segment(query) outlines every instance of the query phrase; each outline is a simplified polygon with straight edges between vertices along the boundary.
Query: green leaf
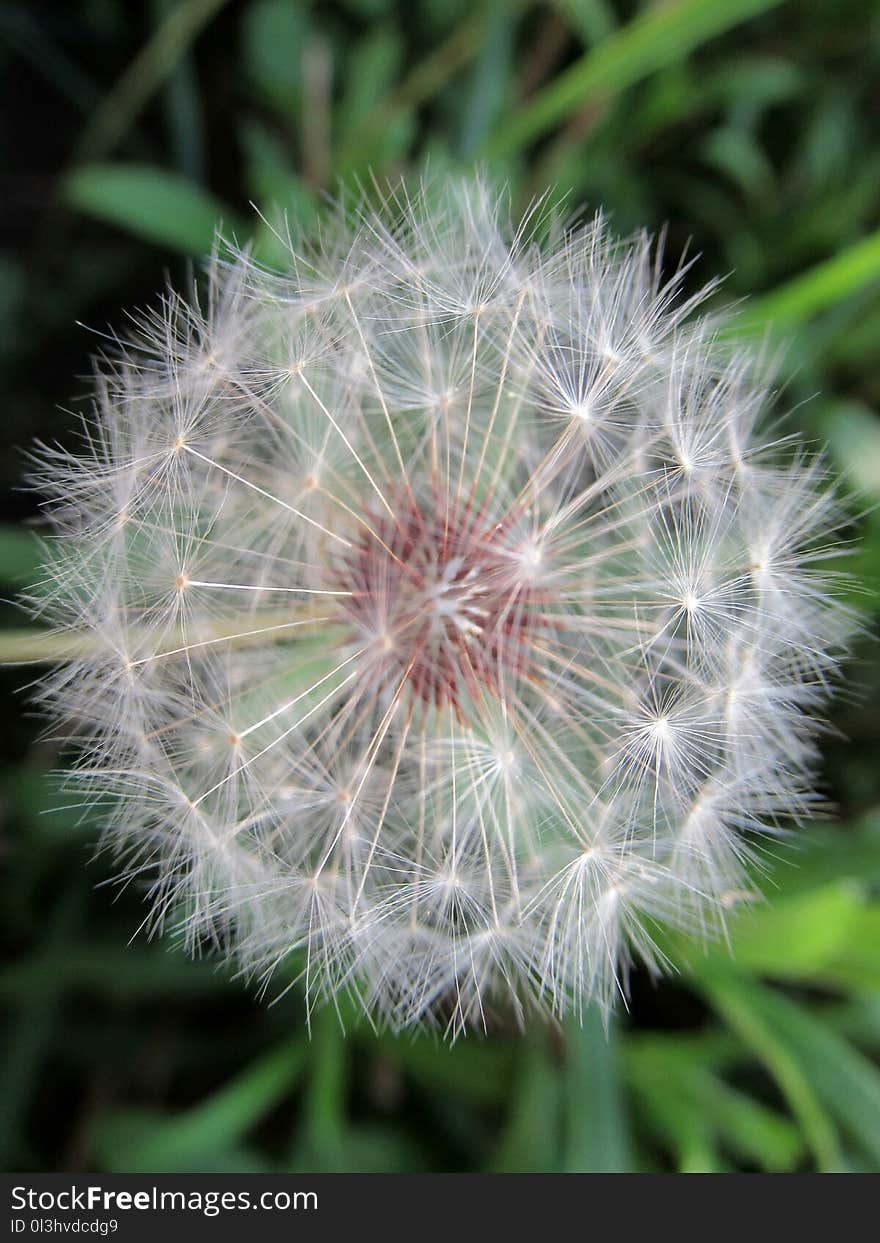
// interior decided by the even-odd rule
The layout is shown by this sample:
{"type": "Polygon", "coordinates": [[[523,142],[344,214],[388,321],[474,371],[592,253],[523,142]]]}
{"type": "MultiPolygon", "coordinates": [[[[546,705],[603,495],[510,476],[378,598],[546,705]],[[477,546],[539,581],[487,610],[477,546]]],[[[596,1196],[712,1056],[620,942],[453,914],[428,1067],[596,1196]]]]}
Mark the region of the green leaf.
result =
{"type": "Polygon", "coordinates": [[[673,3],[649,7],[627,25],[608,37],[561,73],[498,128],[483,150],[483,156],[495,157],[519,150],[573,113],[584,109],[590,104],[608,98],[663,67],[681,60],[696,47],[742,21],[775,7],[781,0],[679,0],[673,3]]]}
{"type": "Polygon", "coordinates": [[[153,1144],[171,1123],[167,1114],[154,1109],[125,1106],[98,1119],[94,1126],[94,1150],[99,1168],[115,1173],[127,1172],[186,1173],[267,1173],[266,1159],[262,1154],[244,1145],[234,1145],[226,1148],[210,1146],[200,1149],[187,1149],[173,1158],[174,1164],[167,1164],[164,1156],[152,1158],[153,1144]]]}
{"type": "Polygon", "coordinates": [[[803,835],[794,840],[793,848],[782,856],[786,867],[778,866],[773,873],[774,895],[784,895],[807,892],[840,879],[863,885],[880,885],[880,809],[872,809],[850,825],[814,825],[804,830],[803,835]]]}
{"type": "Polygon", "coordinates": [[[633,1090],[633,1099],[648,1128],[672,1154],[679,1172],[696,1173],[716,1172],[721,1168],[714,1129],[705,1115],[696,1105],[692,1095],[682,1092],[681,1072],[681,1058],[676,1048],[659,1052],[647,1047],[629,1053],[626,1059],[628,1080],[633,1090]]]}
{"type": "Polygon", "coordinates": [[[482,49],[472,69],[467,90],[459,149],[461,157],[466,160],[483,144],[489,131],[502,109],[511,77],[511,64],[516,14],[505,0],[494,0],[489,9],[489,25],[482,49]]]}
{"type": "Polygon", "coordinates": [[[289,235],[295,240],[301,230],[310,230],[319,211],[315,192],[294,170],[292,159],[286,145],[278,135],[258,121],[244,121],[240,127],[240,138],[246,161],[246,180],[252,196],[261,205],[253,239],[255,257],[263,264],[284,271],[290,264],[290,250],[286,240],[289,235]]]}
{"type": "Polygon", "coordinates": [[[851,1137],[859,1142],[876,1163],[880,1163],[880,1070],[816,1015],[777,992],[755,985],[749,985],[740,991],[751,1010],[798,1061],[816,1094],[851,1137]]]}
{"type": "MultiPolygon", "coordinates": [[[[837,882],[810,892],[770,900],[766,906],[746,909],[729,925],[736,968],[758,973],[796,979],[812,977],[834,960],[845,946],[864,907],[864,897],[857,887],[847,882],[837,882]]],[[[724,950],[713,949],[712,953],[729,957],[724,950]]]]}
{"type": "Polygon", "coordinates": [[[743,313],[737,317],[726,335],[755,334],[769,329],[784,330],[793,328],[869,286],[880,281],[880,229],[834,256],[792,279],[778,288],[751,301],[743,313]]]}
{"type": "Polygon", "coordinates": [[[180,176],[152,166],[131,164],[94,164],[79,168],[68,176],[63,185],[63,199],[69,207],[123,229],[138,237],[170,249],[197,256],[207,254],[212,248],[217,230],[222,227],[225,233],[245,237],[248,232],[231,209],[193,183],[180,176]]]}
{"type": "Polygon", "coordinates": [[[836,1127],[819,1094],[819,1084],[774,1022],[768,1017],[766,1005],[762,1004],[768,992],[760,986],[721,972],[714,973],[702,964],[696,976],[697,985],[720,1015],[734,1030],[775,1081],[796,1119],[821,1171],[834,1172],[843,1168],[836,1127]]]}
{"type": "Polygon", "coordinates": [[[608,0],[555,0],[554,6],[586,45],[592,45],[608,37],[614,29],[617,20],[612,3],[608,0]]]}
{"type": "Polygon", "coordinates": [[[324,1004],[313,1014],[308,1055],[308,1074],[305,1093],[302,1141],[298,1146],[294,1167],[328,1171],[339,1171],[345,1168],[345,1110],[348,1052],[339,1016],[329,1004],[324,1004]]]}
{"type": "Polygon", "coordinates": [[[710,98],[717,97],[739,117],[745,115],[751,120],[768,107],[786,102],[805,90],[809,79],[804,69],[793,60],[759,53],[754,55],[738,55],[720,65],[711,82],[702,83],[702,88],[710,98]]]}
{"type": "Polygon", "coordinates": [[[304,6],[291,0],[257,0],[245,10],[242,30],[245,66],[249,79],[261,96],[289,117],[295,116],[301,105],[302,50],[308,34],[308,15],[304,6]]]}
{"type": "Polygon", "coordinates": [[[345,1172],[364,1174],[374,1173],[429,1172],[432,1164],[417,1141],[398,1125],[388,1125],[364,1123],[356,1124],[348,1122],[345,1132],[345,1172]]]}
{"type": "Polygon", "coordinates": [[[700,153],[705,161],[734,182],[745,194],[755,198],[772,193],[774,173],[772,164],[752,134],[746,130],[731,125],[717,128],[707,135],[700,147],[700,153]]]}
{"type": "MultiPolygon", "coordinates": [[[[847,991],[880,997],[880,903],[860,912],[850,926],[846,943],[841,946],[833,961],[825,965],[818,974],[822,982],[847,991]]],[[[875,1031],[880,1038],[880,1023],[875,1031]]]]}
{"type": "Polygon", "coordinates": [[[491,1166],[494,1172],[513,1172],[534,1173],[549,1172],[558,1168],[559,1112],[559,1076],[544,1049],[536,1045],[531,1045],[523,1050],[513,1088],[509,1110],[491,1166]]]}
{"type": "Polygon", "coordinates": [[[211,1169],[213,1156],[234,1149],[246,1133],[290,1092],[300,1077],[305,1061],[305,1042],[299,1039],[279,1047],[252,1064],[202,1103],[175,1117],[143,1119],[144,1125],[132,1125],[132,1111],[112,1115],[105,1121],[98,1143],[108,1169],[129,1172],[186,1172],[211,1169]]]}
{"type": "Polygon", "coordinates": [[[724,1082],[674,1039],[641,1041],[627,1053],[627,1073],[638,1094],[638,1101],[646,1111],[648,1123],[662,1141],[676,1154],[680,1171],[705,1172],[719,1167],[718,1145],[722,1143],[732,1153],[768,1172],[793,1170],[803,1154],[804,1142],[796,1126],[788,1119],[724,1082]]]}
{"type": "MultiPolygon", "coordinates": [[[[446,38],[436,44],[425,58],[413,65],[396,86],[354,129],[350,139],[336,153],[338,167],[349,169],[357,165],[364,152],[373,152],[375,142],[390,128],[397,131],[410,123],[413,110],[440,92],[453,76],[479,52],[484,43],[486,24],[486,13],[478,7],[461,21],[446,38]]],[[[439,145],[445,150],[444,138],[438,137],[439,145]]],[[[430,140],[426,146],[426,153],[432,149],[430,140]]],[[[436,164],[430,165],[437,172],[436,164]]]]}
{"type": "Polygon", "coordinates": [[[804,1152],[804,1143],[800,1131],[790,1120],[741,1091],[736,1090],[716,1076],[706,1072],[697,1072],[694,1076],[695,1095],[698,1107],[713,1124],[728,1149],[746,1162],[754,1162],[767,1172],[788,1172],[796,1167],[804,1152]]]}
{"type": "Polygon", "coordinates": [[[391,27],[381,25],[369,38],[356,45],[351,51],[349,65],[344,76],[345,89],[336,112],[335,135],[336,150],[335,167],[340,177],[354,185],[358,177],[367,176],[371,169],[387,167],[402,157],[411,143],[415,132],[414,110],[402,103],[389,108],[381,125],[364,127],[364,119],[381,113],[383,101],[393,100],[400,69],[403,50],[399,33],[391,27]]]}
{"type": "Polygon", "coordinates": [[[381,1037],[379,1041],[370,1040],[370,1045],[382,1047],[407,1075],[428,1089],[455,1096],[479,1104],[494,1105],[504,1101],[509,1093],[514,1067],[513,1049],[506,1044],[482,1042],[475,1036],[461,1042],[452,1050],[428,1035],[411,1038],[381,1037]]]}
{"type": "Polygon", "coordinates": [[[838,400],[827,403],[817,418],[828,448],[838,467],[845,475],[849,483],[866,496],[876,500],[880,499],[880,417],[866,405],[853,401],[838,400]]]}
{"type": "Polygon", "coordinates": [[[336,111],[336,140],[343,148],[350,143],[363,120],[391,90],[399,74],[403,50],[400,32],[391,23],[377,27],[351,47],[342,97],[336,111]]]}

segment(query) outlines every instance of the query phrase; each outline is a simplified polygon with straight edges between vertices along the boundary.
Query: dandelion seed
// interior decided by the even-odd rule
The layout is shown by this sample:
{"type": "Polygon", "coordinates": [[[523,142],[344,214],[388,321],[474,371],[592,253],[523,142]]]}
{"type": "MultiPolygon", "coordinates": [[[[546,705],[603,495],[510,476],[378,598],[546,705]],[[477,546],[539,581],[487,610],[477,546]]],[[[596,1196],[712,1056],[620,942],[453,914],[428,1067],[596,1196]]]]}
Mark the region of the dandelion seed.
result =
{"type": "Polygon", "coordinates": [[[748,866],[760,841],[809,808],[814,724],[851,626],[824,567],[838,513],[820,465],[756,432],[767,382],[749,356],[730,352],[681,292],[682,270],[663,283],[659,255],[646,238],[616,242],[600,220],[569,230],[538,230],[539,212],[512,229],[499,201],[480,183],[390,200],[379,213],[337,214],[314,247],[305,238],[286,272],[264,273],[248,254],[220,251],[210,265],[205,308],[170,295],[101,373],[80,456],[52,447],[38,452],[38,483],[48,497],[57,533],[47,581],[31,605],[61,627],[92,636],[88,650],[48,676],[39,692],[48,712],[74,722],[84,746],[76,775],[90,803],[112,807],[106,830],[130,877],[149,876],[154,922],[180,925],[193,948],[213,944],[266,986],[300,970],[310,1003],[349,989],[371,1015],[398,1027],[431,1022],[452,1037],[502,1006],[525,1022],[531,1005],[556,1011],[614,1002],[632,959],[663,968],[649,931],[657,920],[712,934],[749,887],[748,866]]]}

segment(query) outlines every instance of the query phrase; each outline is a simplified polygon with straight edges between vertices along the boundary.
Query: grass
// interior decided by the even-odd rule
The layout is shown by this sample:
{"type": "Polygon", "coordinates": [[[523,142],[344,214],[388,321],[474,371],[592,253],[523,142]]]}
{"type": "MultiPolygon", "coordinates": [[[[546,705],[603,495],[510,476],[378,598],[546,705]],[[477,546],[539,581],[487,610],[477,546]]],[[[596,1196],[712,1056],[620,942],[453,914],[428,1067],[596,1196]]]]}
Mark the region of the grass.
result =
{"type": "MultiPolygon", "coordinates": [[[[22,0],[2,6],[7,103],[32,102],[18,142],[8,244],[0,258],[0,350],[7,375],[7,435],[23,449],[34,435],[71,441],[72,420],[63,408],[78,394],[88,352],[102,343],[74,323],[121,324],[119,308],[148,300],[169,268],[178,285],[209,245],[216,220],[272,257],[271,223],[308,215],[321,194],[339,184],[431,166],[440,177],[479,163],[508,184],[518,206],[549,184],[571,204],[605,205],[617,230],[667,225],[667,253],[697,252],[690,281],[729,272],[717,302],[742,304],[733,329],[782,347],[780,414],[828,448],[852,489],[855,597],[876,618],[880,562],[876,471],[880,390],[880,147],[873,99],[880,71],[878,6],[857,0],[673,0],[661,5],[567,0],[546,4],[429,0],[415,17],[405,0],[242,0],[156,0],[152,6],[50,2],[36,12],[22,0]]],[[[680,974],[662,985],[636,975],[631,1006],[606,1034],[593,1016],[561,1029],[537,1023],[524,1039],[497,1015],[488,1035],[445,1048],[426,1035],[400,1041],[323,1013],[310,1043],[296,989],[269,1009],[208,961],[190,963],[167,941],[127,940],[144,915],[138,893],[94,887],[113,874],[110,859],[86,866],[95,826],[59,803],[51,775],[60,757],[21,713],[22,667],[7,668],[0,797],[7,841],[0,919],[7,955],[0,977],[5,1036],[0,1102],[0,1140],[5,1168],[126,1170],[439,1169],[534,1170],[877,1170],[880,1166],[880,787],[876,764],[880,673],[868,634],[854,654],[851,701],[840,699],[825,748],[824,791],[837,808],[835,825],[817,824],[769,860],[762,884],[773,900],[732,920],[731,949],[669,944],[680,974]]],[[[6,595],[39,574],[39,547],[21,528],[35,515],[32,497],[11,491],[0,529],[0,575],[6,595]]],[[[35,632],[7,605],[0,657],[13,661],[63,658],[65,640],[35,632]]],[[[23,459],[13,453],[2,463],[8,485],[21,479],[23,459]]]]}

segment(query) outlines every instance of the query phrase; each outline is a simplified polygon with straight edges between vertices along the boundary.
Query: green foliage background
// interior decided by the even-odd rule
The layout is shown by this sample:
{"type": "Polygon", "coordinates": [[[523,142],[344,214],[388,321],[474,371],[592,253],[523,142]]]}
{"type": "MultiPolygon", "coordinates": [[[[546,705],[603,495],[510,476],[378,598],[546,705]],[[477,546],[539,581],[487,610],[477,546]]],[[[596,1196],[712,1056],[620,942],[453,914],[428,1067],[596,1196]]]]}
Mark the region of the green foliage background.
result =
{"type": "MultiPolygon", "coordinates": [[[[497,1014],[488,1033],[447,1048],[428,1037],[394,1039],[324,1013],[306,1038],[302,1000],[294,990],[268,1008],[211,962],[190,963],[170,944],[130,938],[145,914],[138,892],[112,890],[104,861],[88,862],[95,826],[58,807],[49,774],[60,758],[25,712],[28,665],[3,669],[0,926],[7,953],[1,970],[0,1163],[5,1169],[194,1170],[856,1170],[880,1170],[880,782],[878,763],[880,672],[871,635],[880,605],[880,367],[880,6],[870,0],[419,0],[49,0],[0,2],[4,230],[0,269],[0,361],[5,369],[0,574],[6,594],[39,573],[28,524],[36,502],[14,488],[33,435],[70,440],[89,354],[101,341],[75,324],[124,326],[122,307],[148,302],[168,272],[178,285],[210,243],[216,219],[271,257],[271,230],[252,211],[309,219],[326,188],[430,165],[439,175],[479,163],[511,186],[515,205],[551,184],[571,205],[605,206],[617,231],[667,226],[669,255],[698,251],[690,281],[729,272],[718,302],[748,298],[737,327],[785,350],[780,411],[828,451],[847,478],[853,516],[853,596],[869,619],[828,728],[823,789],[836,813],[767,858],[769,901],[731,919],[733,950],[670,944],[680,974],[660,984],[636,974],[631,1002],[606,1035],[593,1015],[581,1027],[534,1026],[524,1038],[497,1014]]],[[[51,646],[4,605],[0,659],[51,658],[51,646]]]]}

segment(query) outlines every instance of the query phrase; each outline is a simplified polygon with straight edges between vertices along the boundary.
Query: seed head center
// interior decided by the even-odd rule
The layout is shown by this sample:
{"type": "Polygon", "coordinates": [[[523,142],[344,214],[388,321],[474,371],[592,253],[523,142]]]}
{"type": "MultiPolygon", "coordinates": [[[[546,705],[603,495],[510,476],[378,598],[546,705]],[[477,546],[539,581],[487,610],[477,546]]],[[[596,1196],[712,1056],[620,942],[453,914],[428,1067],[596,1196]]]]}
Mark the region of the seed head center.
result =
{"type": "Polygon", "coordinates": [[[465,692],[472,697],[487,690],[498,695],[506,680],[522,674],[528,665],[530,638],[536,623],[534,587],[525,580],[510,537],[510,521],[491,521],[474,506],[448,501],[435,492],[424,505],[410,495],[396,498],[390,512],[371,513],[352,551],[347,553],[339,573],[351,593],[341,606],[358,633],[358,640],[375,649],[371,673],[385,684],[407,682],[410,694],[425,703],[459,709],[465,692]]]}

